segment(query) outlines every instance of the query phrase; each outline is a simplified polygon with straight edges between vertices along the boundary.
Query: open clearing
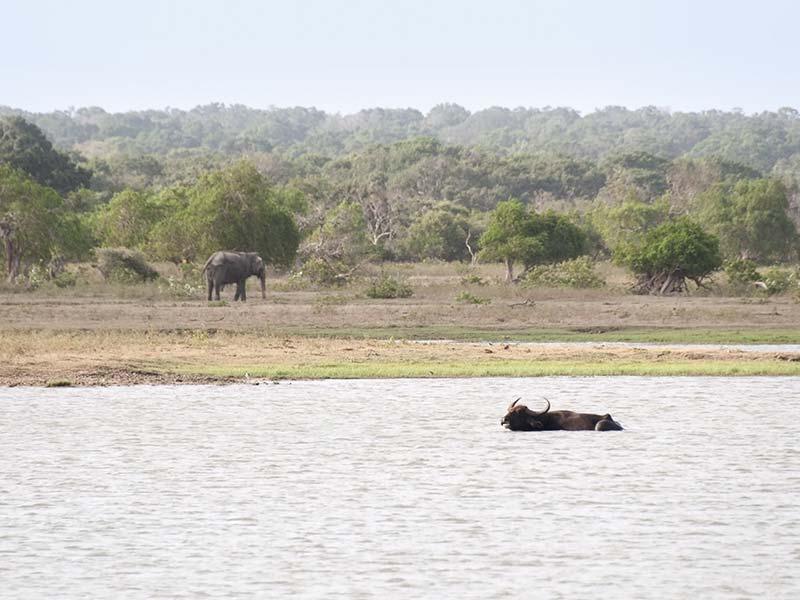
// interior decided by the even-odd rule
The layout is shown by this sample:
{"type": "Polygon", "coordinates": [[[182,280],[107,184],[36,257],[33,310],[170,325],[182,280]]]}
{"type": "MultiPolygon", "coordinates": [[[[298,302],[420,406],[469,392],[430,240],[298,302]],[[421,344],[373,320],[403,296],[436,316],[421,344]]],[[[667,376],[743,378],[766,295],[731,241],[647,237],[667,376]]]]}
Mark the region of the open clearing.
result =
{"type": "Polygon", "coordinates": [[[800,356],[780,351],[748,352],[680,345],[703,343],[800,343],[800,305],[790,297],[757,298],[632,296],[617,288],[597,290],[526,289],[502,285],[465,285],[455,272],[426,272],[423,265],[401,275],[415,287],[410,299],[380,300],[366,298],[359,286],[330,290],[290,290],[283,278],[271,280],[266,301],[253,294],[246,304],[230,302],[221,306],[207,303],[200,292],[187,299],[174,299],[156,285],[125,286],[89,285],[66,290],[0,293],[0,385],[77,385],[191,382],[327,377],[427,377],[440,376],[645,374],[800,375],[800,356]],[[670,342],[670,348],[611,347],[602,343],[617,340],[639,342],[670,342]],[[488,302],[484,304],[462,304],[455,299],[464,289],[488,302]],[[592,345],[574,346],[558,344],[571,341],[591,341],[592,345]],[[447,340],[451,343],[426,343],[412,340],[447,340]],[[516,342],[556,342],[533,346],[516,342]]]}

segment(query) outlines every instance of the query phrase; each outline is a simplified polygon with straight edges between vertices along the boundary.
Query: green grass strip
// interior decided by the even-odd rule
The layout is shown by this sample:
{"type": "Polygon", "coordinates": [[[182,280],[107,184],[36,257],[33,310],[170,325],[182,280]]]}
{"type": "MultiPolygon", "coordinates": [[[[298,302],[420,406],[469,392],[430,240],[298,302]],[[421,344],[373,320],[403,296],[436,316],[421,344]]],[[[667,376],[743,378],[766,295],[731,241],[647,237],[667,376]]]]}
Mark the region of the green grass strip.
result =
{"type": "Polygon", "coordinates": [[[374,339],[447,340],[471,342],[500,342],[504,341],[527,342],[617,342],[683,344],[800,344],[800,329],[712,329],[636,328],[603,330],[597,328],[575,329],[484,329],[453,326],[427,326],[423,327],[343,328],[292,328],[268,330],[268,334],[341,339],[374,339]]]}
{"type": "Polygon", "coordinates": [[[747,361],[696,361],[649,362],[635,363],[619,361],[601,362],[575,361],[509,362],[476,363],[421,363],[411,362],[300,364],[281,364],[238,366],[194,366],[182,365],[169,370],[177,373],[225,378],[250,376],[254,378],[279,379],[334,379],[468,377],[527,377],[550,376],[800,376],[800,362],[747,361]]]}

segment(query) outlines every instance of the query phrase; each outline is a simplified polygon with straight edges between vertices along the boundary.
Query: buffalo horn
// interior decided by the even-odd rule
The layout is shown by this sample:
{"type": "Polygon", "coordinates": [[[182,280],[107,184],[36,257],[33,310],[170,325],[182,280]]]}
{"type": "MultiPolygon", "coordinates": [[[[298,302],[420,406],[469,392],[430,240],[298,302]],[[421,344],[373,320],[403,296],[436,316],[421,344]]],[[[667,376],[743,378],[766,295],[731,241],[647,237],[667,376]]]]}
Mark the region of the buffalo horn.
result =
{"type": "Polygon", "coordinates": [[[509,406],[507,410],[507,412],[510,412],[511,410],[517,403],[521,398],[522,397],[518,397],[517,399],[512,402],[509,406]]]}
{"type": "Polygon", "coordinates": [[[534,416],[542,415],[546,413],[550,410],[550,403],[548,399],[544,398],[547,404],[547,406],[544,410],[540,412],[536,412],[530,411],[534,416]]]}

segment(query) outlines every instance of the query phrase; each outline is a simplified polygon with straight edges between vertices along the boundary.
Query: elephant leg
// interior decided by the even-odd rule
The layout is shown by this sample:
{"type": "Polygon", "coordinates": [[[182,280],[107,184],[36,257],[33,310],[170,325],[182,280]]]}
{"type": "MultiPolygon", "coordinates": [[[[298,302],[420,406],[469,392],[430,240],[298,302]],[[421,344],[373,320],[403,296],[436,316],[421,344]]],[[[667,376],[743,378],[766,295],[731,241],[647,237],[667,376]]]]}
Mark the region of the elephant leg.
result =
{"type": "Polygon", "coordinates": [[[214,284],[213,280],[214,279],[208,278],[207,282],[208,292],[208,301],[210,302],[212,299],[212,293],[214,288],[214,284]]]}
{"type": "Polygon", "coordinates": [[[246,279],[243,279],[240,284],[241,285],[240,300],[245,301],[246,301],[246,279]]]}
{"type": "Polygon", "coordinates": [[[215,297],[216,301],[220,301],[220,282],[216,280],[215,285],[215,297]]]}

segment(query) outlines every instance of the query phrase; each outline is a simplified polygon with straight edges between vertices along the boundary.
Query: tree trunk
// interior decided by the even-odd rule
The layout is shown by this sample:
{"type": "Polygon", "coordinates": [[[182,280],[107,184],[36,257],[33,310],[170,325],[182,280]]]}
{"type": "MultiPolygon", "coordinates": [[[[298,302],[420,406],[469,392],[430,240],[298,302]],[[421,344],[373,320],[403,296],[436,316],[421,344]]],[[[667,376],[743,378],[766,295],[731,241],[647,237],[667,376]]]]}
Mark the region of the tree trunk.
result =
{"type": "Polygon", "coordinates": [[[471,258],[470,263],[473,267],[476,263],[477,257],[470,244],[471,230],[468,230],[465,242],[466,247],[471,258]]]}
{"type": "Polygon", "coordinates": [[[7,281],[10,283],[14,283],[19,274],[21,262],[21,255],[20,250],[14,239],[8,237],[4,237],[5,268],[7,276],[7,281]]]}
{"type": "Polygon", "coordinates": [[[513,261],[509,258],[505,259],[506,273],[506,283],[510,283],[513,282],[513,261]]]}

